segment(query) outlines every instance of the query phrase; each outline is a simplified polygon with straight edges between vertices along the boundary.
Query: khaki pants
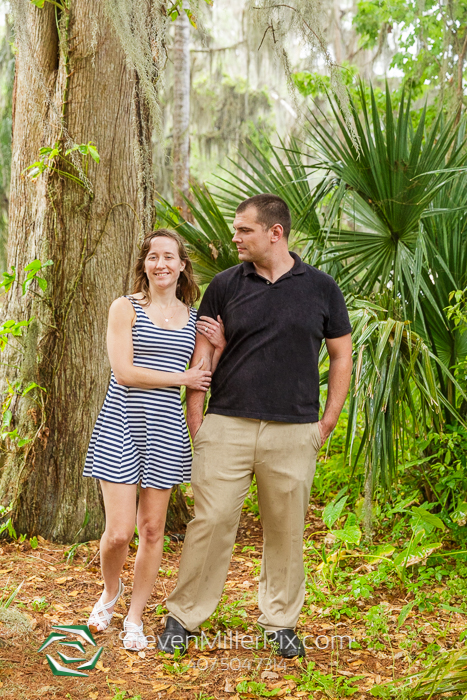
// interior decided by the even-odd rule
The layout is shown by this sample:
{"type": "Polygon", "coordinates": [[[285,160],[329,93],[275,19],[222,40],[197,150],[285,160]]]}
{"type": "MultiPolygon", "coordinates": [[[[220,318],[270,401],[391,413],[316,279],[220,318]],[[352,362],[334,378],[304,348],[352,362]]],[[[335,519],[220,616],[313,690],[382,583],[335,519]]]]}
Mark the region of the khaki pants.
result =
{"type": "Polygon", "coordinates": [[[192,481],[195,503],[195,518],[189,523],[181,559],[177,586],[167,600],[168,613],[190,631],[195,631],[215,610],[223,592],[244,500],[248,493],[252,477],[256,475],[259,508],[264,535],[262,565],[259,586],[258,603],[261,614],[258,623],[268,631],[295,627],[304,601],[305,583],[303,560],[303,540],[304,522],[320,444],[318,423],[299,424],[262,421],[214,414],[208,414],[195,438],[192,481]]]}

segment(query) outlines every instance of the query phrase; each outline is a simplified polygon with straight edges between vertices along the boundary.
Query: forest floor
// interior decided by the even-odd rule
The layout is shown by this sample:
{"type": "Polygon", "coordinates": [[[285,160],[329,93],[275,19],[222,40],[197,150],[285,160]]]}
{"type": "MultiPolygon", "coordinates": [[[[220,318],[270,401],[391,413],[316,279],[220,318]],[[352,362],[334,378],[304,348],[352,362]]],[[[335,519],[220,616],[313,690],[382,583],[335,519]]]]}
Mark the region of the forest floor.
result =
{"type": "MultiPolygon", "coordinates": [[[[409,612],[403,626],[397,625],[400,612],[410,599],[402,587],[381,587],[349,608],[342,598],[339,614],[330,615],[325,606],[311,604],[309,595],[297,627],[301,636],[308,635],[307,661],[285,660],[272,654],[270,648],[248,649],[235,642],[243,635],[258,636],[257,584],[262,545],[261,524],[252,513],[244,511],[222,600],[216,613],[204,628],[213,648],[197,649],[191,646],[188,655],[175,661],[151,646],[140,654],[124,650],[119,637],[131,590],[135,552],[132,548],[122,577],[126,587],[124,599],[119,601],[110,627],[103,633],[95,634],[97,644],[104,648],[97,666],[84,678],[53,676],[45,657],[46,652],[58,660],[58,651],[68,650],[54,642],[45,652],[37,652],[55,625],[85,624],[92,607],[102,590],[97,541],[78,547],[71,562],[65,558],[70,548],[50,543],[40,538],[34,550],[29,542],[2,543],[0,549],[0,590],[9,593],[22,582],[22,586],[11,608],[26,614],[32,628],[22,636],[9,625],[0,623],[0,697],[10,700],[54,699],[59,700],[104,700],[180,698],[184,700],[233,699],[271,697],[302,698],[338,698],[351,696],[359,700],[374,696],[378,686],[419,670],[418,651],[436,642],[438,649],[458,647],[459,634],[465,627],[465,617],[456,611],[409,612]],[[368,611],[375,607],[384,613],[384,625],[376,615],[376,626],[380,625],[380,641],[372,646],[368,641],[368,611]],[[217,630],[223,631],[219,640],[213,642],[217,630]],[[356,640],[355,648],[349,648],[349,638],[356,640]]],[[[164,600],[175,586],[182,543],[172,540],[163,555],[160,576],[144,617],[145,634],[161,634],[164,626],[164,600]]],[[[308,534],[323,530],[323,522],[310,505],[308,534]]],[[[86,658],[90,659],[95,648],[88,645],[86,658]]]]}

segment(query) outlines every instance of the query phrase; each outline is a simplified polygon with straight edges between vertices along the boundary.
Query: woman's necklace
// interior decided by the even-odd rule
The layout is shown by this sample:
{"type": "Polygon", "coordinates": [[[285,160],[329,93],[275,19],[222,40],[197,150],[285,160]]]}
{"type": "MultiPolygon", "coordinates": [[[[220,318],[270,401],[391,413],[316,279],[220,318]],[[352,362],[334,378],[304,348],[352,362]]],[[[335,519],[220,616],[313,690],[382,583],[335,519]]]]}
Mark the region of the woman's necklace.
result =
{"type": "MultiPolygon", "coordinates": [[[[163,312],[162,308],[155,302],[153,302],[160,311],[162,315],[164,318],[165,322],[169,322],[174,316],[176,312],[176,310],[175,310],[171,316],[166,317],[167,314],[163,312]]],[[[172,308],[174,307],[170,306],[166,308],[172,308]]],[[[178,305],[174,308],[177,309],[178,307],[178,305]]]]}

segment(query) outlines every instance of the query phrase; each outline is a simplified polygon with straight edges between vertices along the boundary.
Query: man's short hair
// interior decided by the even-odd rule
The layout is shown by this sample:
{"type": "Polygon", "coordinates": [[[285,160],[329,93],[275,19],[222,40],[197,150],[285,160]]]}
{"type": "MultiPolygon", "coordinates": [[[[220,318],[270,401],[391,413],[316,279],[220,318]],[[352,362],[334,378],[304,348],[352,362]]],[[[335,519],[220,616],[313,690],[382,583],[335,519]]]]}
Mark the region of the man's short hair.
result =
{"type": "Polygon", "coordinates": [[[250,207],[254,207],[257,213],[256,220],[267,229],[272,228],[275,224],[279,224],[283,227],[284,236],[287,240],[291,229],[291,216],[290,211],[285,201],[278,196],[268,193],[264,193],[249,198],[243,201],[237,208],[236,213],[240,214],[250,207]]]}

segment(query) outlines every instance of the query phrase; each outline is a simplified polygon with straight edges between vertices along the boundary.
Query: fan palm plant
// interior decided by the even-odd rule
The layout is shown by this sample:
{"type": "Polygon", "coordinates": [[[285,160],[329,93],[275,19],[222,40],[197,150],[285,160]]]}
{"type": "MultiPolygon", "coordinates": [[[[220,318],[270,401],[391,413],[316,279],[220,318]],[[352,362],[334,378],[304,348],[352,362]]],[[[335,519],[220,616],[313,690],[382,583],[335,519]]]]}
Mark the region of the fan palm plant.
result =
{"type": "MultiPolygon", "coordinates": [[[[402,383],[397,376],[405,365],[399,365],[399,372],[389,373],[397,335],[382,325],[378,346],[386,345],[386,351],[375,354],[374,364],[389,401],[380,403],[383,389],[365,394],[357,390],[361,382],[354,382],[353,403],[365,412],[366,462],[373,470],[380,469],[383,484],[389,483],[393,456],[397,457],[398,438],[404,433],[402,406],[413,416],[417,413],[424,419],[419,423],[422,433],[429,427],[439,429],[444,420],[464,420],[457,411],[456,390],[464,400],[466,395],[456,382],[451,371],[467,351],[467,339],[445,313],[451,291],[464,287],[467,274],[466,191],[467,177],[463,168],[466,158],[462,130],[438,118],[427,133],[425,129],[425,112],[423,110],[416,130],[411,127],[410,99],[401,101],[398,117],[394,119],[389,90],[386,99],[385,125],[380,119],[372,93],[371,114],[367,108],[361,87],[361,119],[354,100],[350,101],[358,147],[338,105],[331,101],[335,117],[342,135],[342,141],[323,122],[316,120],[310,126],[310,144],[321,157],[321,167],[334,173],[346,187],[336,191],[341,216],[329,233],[324,258],[341,263],[338,280],[344,292],[358,294],[367,299],[383,294],[388,315],[405,324],[407,336],[417,337],[427,351],[423,365],[426,378],[429,369],[436,382],[425,383],[419,362],[406,365],[410,372],[402,383]],[[416,387],[419,401],[415,406],[409,395],[416,387]],[[385,418],[386,430],[382,429],[382,413],[385,418]]],[[[349,430],[355,430],[355,421],[349,421],[349,430]]]]}

